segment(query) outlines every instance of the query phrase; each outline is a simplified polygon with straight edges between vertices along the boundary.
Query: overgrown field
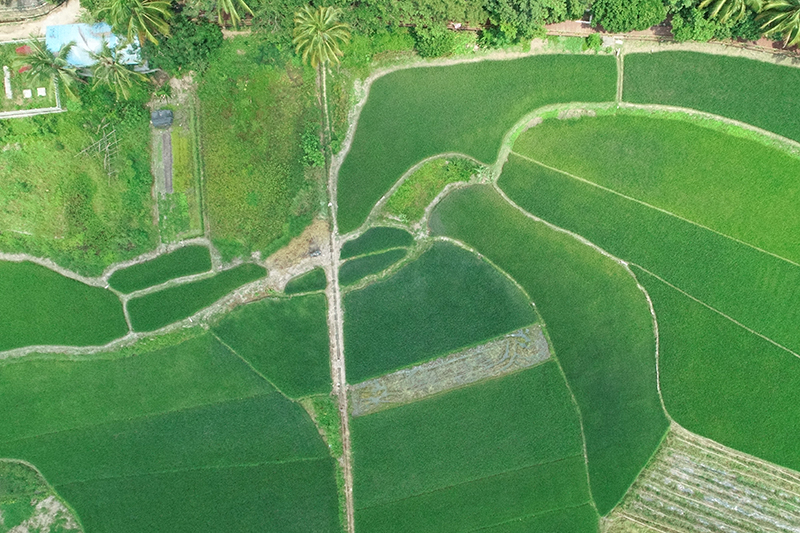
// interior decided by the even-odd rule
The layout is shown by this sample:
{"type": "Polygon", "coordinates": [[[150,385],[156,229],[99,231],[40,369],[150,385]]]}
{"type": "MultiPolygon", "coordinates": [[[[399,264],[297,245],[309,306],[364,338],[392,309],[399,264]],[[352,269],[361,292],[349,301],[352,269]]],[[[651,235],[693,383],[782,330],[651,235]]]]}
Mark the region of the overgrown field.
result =
{"type": "MultiPolygon", "coordinates": [[[[492,526],[523,517],[583,504],[590,500],[582,450],[579,420],[562,376],[554,361],[515,374],[352,420],[354,475],[354,495],[357,530],[378,532],[405,531],[461,532],[492,526]]],[[[596,528],[595,514],[590,524],[596,528]]]]}
{"type": "Polygon", "coordinates": [[[129,300],[127,305],[133,329],[137,331],[153,331],[172,323],[182,320],[207,307],[240,286],[260,278],[266,275],[266,269],[254,264],[246,263],[218,273],[211,277],[171,287],[129,300]]]}
{"type": "MultiPolygon", "coordinates": [[[[641,266],[711,306],[796,352],[800,349],[800,329],[796,327],[800,320],[800,267],[694,224],[554,171],[512,156],[505,167],[499,183],[513,200],[532,213],[556,225],[578,233],[618,257],[641,266]]],[[[720,200],[719,205],[736,212],[739,207],[736,203],[726,204],[720,200]]]]}
{"type": "Polygon", "coordinates": [[[393,265],[405,257],[407,253],[406,249],[398,248],[375,254],[360,257],[349,260],[340,266],[339,279],[341,285],[345,286],[354,284],[367,276],[379,273],[393,265]]]}
{"type": "Polygon", "coordinates": [[[682,120],[618,114],[577,120],[548,120],[524,133],[515,141],[514,151],[528,157],[668,211],[786,258],[800,263],[800,210],[796,206],[800,204],[800,158],[752,139],[734,136],[682,120]]]}
{"type": "Polygon", "coordinates": [[[76,533],[82,531],[73,514],[55,494],[36,470],[25,464],[12,460],[0,459],[0,531],[6,533],[10,531],[16,532],[42,531],[36,527],[42,524],[50,524],[49,533],[76,533]]]}
{"type": "Polygon", "coordinates": [[[0,261],[0,335],[0,351],[26,346],[47,344],[84,346],[89,345],[101,345],[123,336],[128,332],[120,300],[112,292],[67,278],[47,268],[28,262],[17,263],[0,261]]]}
{"type": "Polygon", "coordinates": [[[398,228],[390,227],[372,227],[357,238],[344,243],[341,248],[341,258],[342,260],[357,256],[389,249],[397,247],[408,247],[414,243],[413,236],[406,231],[398,228]]]}
{"type": "Polygon", "coordinates": [[[653,325],[647,302],[629,273],[619,264],[569,236],[527,217],[506,202],[489,186],[473,186],[451,193],[433,212],[430,225],[433,232],[461,240],[474,247],[517,280],[529,294],[546,324],[553,346],[581,412],[585,435],[592,495],[600,514],[606,514],[620,500],[658,445],[668,425],[657,392],[653,325]]]}
{"type": "Polygon", "coordinates": [[[442,67],[411,68],[394,72],[377,79],[372,85],[369,98],[361,113],[351,148],[339,172],[338,192],[340,232],[346,233],[355,229],[362,223],[376,202],[406,170],[426,157],[447,152],[460,152],[489,164],[496,158],[503,135],[527,113],[539,107],[552,103],[612,101],[615,93],[616,73],[614,58],[606,56],[547,55],[504,61],[486,61],[442,67]]]}
{"type": "Polygon", "coordinates": [[[29,360],[0,365],[0,380],[4,385],[0,405],[5,419],[0,431],[0,456],[20,458],[32,462],[75,510],[87,531],[105,532],[176,531],[262,531],[266,528],[287,531],[337,531],[338,511],[333,461],[307,413],[297,404],[288,400],[211,335],[194,332],[195,336],[175,345],[159,348],[159,342],[128,348],[124,352],[103,354],[110,359],[75,361],[57,359],[29,360]]]}
{"type": "Polygon", "coordinates": [[[212,237],[224,256],[244,255],[252,251],[274,251],[302,231],[319,207],[319,186],[305,177],[303,142],[303,133],[310,127],[312,138],[321,118],[314,102],[315,74],[313,69],[300,67],[298,58],[286,63],[273,56],[274,45],[260,40],[255,35],[225,41],[201,79],[198,92],[201,106],[201,128],[207,210],[212,237]]]}
{"type": "Polygon", "coordinates": [[[800,103],[797,98],[795,89],[800,82],[800,69],[754,60],[691,52],[661,52],[653,54],[625,54],[624,83],[624,100],[633,103],[674,105],[708,112],[748,123],[795,140],[800,141],[800,103]]]}
{"type": "Polygon", "coordinates": [[[127,293],[157,285],[175,278],[208,271],[212,268],[209,249],[205,246],[193,245],[180,248],[168,254],[161,255],[152,260],[115,271],[109,278],[109,285],[120,292],[127,293]]]}
{"type": "Polygon", "coordinates": [[[52,259],[59,264],[85,275],[100,275],[105,267],[115,262],[135,257],[156,245],[157,233],[152,220],[149,114],[144,106],[149,95],[136,93],[130,101],[117,102],[114,96],[99,89],[94,91],[81,89],[81,102],[69,102],[69,112],[0,121],[0,196],[0,250],[7,252],[24,252],[52,259]],[[94,149],[81,154],[106,133],[114,130],[118,140],[116,156],[111,159],[113,175],[109,176],[103,167],[103,156],[94,149]]]}
{"type": "Polygon", "coordinates": [[[486,262],[470,252],[449,243],[438,242],[416,260],[406,265],[389,278],[344,295],[344,331],[348,379],[357,382],[443,355],[456,349],[478,343],[535,322],[536,316],[526,297],[514,284],[486,262]]]}
{"type": "Polygon", "coordinates": [[[660,359],[661,388],[667,410],[676,421],[689,430],[728,446],[796,470],[800,470],[800,451],[797,446],[794,428],[800,427],[800,358],[757,336],[636,268],[637,276],[651,295],[658,318],[661,344],[660,359]]]}
{"type": "Polygon", "coordinates": [[[239,308],[228,315],[211,330],[236,353],[247,361],[271,383],[288,396],[295,398],[330,392],[331,386],[329,355],[329,339],[327,329],[327,306],[325,296],[320,294],[280,299],[266,299],[239,308]]]}

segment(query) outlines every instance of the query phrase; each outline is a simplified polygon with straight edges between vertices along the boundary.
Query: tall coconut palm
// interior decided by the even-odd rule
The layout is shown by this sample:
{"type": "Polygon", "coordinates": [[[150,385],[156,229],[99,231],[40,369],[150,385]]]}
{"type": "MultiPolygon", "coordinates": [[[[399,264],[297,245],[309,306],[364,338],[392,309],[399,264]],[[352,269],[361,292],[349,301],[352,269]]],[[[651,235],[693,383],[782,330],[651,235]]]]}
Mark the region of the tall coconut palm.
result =
{"type": "Polygon", "coordinates": [[[320,6],[316,9],[307,4],[297,12],[294,19],[295,24],[293,36],[293,43],[304,62],[319,70],[322,89],[322,95],[326,135],[330,141],[330,126],[327,102],[326,79],[326,68],[332,62],[339,64],[339,58],[342,54],[341,45],[346,44],[350,38],[349,25],[340,21],[341,10],[337,8],[320,6]]]}
{"type": "Polygon", "coordinates": [[[756,12],[760,11],[761,5],[761,0],[704,0],[698,5],[699,9],[709,8],[708,14],[712,18],[716,18],[722,23],[729,21],[736,22],[744,18],[747,13],[748,8],[756,12]]]}
{"type": "Polygon", "coordinates": [[[169,0],[111,0],[97,12],[98,18],[107,21],[115,30],[124,34],[129,41],[133,41],[134,36],[138,37],[140,46],[147,40],[158,45],[157,34],[169,35],[169,19],[173,16],[169,0]]]}
{"type": "Polygon", "coordinates": [[[24,55],[20,55],[15,58],[14,63],[16,69],[28,67],[24,74],[42,82],[48,82],[53,80],[71,96],[75,96],[74,89],[76,84],[84,81],[77,75],[77,69],[68,63],[67,57],[75,45],[75,41],[65,44],[55,53],[49,50],[42,41],[32,38],[26,44],[30,52],[24,55]]]}
{"type": "Polygon", "coordinates": [[[220,26],[224,26],[225,21],[224,16],[227,16],[230,20],[234,28],[238,28],[241,21],[241,17],[237,9],[237,5],[243,10],[253,16],[253,12],[244,0],[217,0],[215,9],[217,13],[218,23],[220,26]]]}
{"type": "MultiPolygon", "coordinates": [[[[146,76],[140,73],[134,71],[128,66],[123,64],[118,61],[115,51],[109,48],[107,42],[103,42],[102,50],[98,53],[90,53],[91,56],[95,63],[92,67],[93,87],[104,86],[113,90],[118,99],[125,99],[129,98],[131,89],[139,83],[147,80],[146,76]]],[[[124,49],[124,43],[120,43],[119,47],[124,49]]]]}
{"type": "Polygon", "coordinates": [[[784,37],[784,47],[800,44],[800,0],[768,0],[764,6],[762,11],[756,19],[764,21],[761,28],[770,34],[781,33],[784,37]]]}

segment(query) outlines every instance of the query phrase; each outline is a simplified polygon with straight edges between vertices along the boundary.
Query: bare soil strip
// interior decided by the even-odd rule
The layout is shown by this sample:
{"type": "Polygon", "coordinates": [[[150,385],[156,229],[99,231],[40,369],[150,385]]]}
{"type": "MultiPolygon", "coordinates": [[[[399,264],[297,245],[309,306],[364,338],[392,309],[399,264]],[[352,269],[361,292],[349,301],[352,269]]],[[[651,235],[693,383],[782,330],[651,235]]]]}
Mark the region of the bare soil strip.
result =
{"type": "Polygon", "coordinates": [[[800,474],[754,457],[731,449],[689,432],[674,423],[661,448],[647,467],[635,482],[623,501],[608,518],[603,529],[608,533],[622,533],[632,531],[649,531],[680,532],[687,531],[740,533],[800,533],[800,474]]]}
{"type": "Polygon", "coordinates": [[[530,367],[551,358],[550,348],[539,323],[511,333],[482,345],[466,349],[432,361],[357,384],[349,387],[352,416],[361,416],[395,406],[412,402],[441,392],[471,384],[481,380],[500,376],[530,367]]]}

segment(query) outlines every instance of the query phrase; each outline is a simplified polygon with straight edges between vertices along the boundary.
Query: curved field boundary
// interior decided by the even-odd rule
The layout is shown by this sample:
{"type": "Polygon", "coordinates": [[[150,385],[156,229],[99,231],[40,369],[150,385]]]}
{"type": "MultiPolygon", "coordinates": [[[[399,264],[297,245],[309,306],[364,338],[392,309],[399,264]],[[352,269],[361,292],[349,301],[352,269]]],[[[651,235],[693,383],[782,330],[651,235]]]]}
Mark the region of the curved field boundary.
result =
{"type": "Polygon", "coordinates": [[[550,348],[540,325],[536,324],[529,327],[518,330],[485,344],[457,352],[429,362],[351,386],[350,391],[351,416],[361,416],[394,406],[412,402],[453,388],[462,387],[481,380],[500,376],[533,366],[550,358],[550,348]]]}

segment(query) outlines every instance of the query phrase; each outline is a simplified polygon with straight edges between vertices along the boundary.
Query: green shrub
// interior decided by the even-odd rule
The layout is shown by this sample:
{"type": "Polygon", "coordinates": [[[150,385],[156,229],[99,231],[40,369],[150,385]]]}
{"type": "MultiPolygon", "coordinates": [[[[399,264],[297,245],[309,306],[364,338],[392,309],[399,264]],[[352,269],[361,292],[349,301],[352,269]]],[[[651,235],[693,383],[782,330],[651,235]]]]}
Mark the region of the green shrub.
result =
{"type": "Polygon", "coordinates": [[[614,33],[636,30],[645,30],[664,21],[667,15],[666,8],[662,0],[597,0],[591,5],[594,16],[594,23],[600,25],[605,29],[614,33]]]}
{"type": "Polygon", "coordinates": [[[415,28],[414,34],[415,44],[415,48],[421,57],[431,58],[448,56],[453,53],[455,44],[455,34],[449,30],[443,29],[415,28]]]}
{"type": "Polygon", "coordinates": [[[309,167],[322,167],[325,163],[325,159],[320,141],[319,134],[320,127],[318,122],[311,121],[307,121],[301,140],[303,152],[303,164],[309,167]]]}
{"type": "Polygon", "coordinates": [[[160,37],[158,46],[148,41],[143,47],[143,55],[149,59],[152,68],[160,68],[173,75],[178,76],[190,70],[201,71],[207,67],[211,55],[222,45],[223,39],[221,30],[218,25],[205,20],[191,20],[182,15],[177,15],[170,21],[170,32],[169,36],[160,37]]]}
{"type": "Polygon", "coordinates": [[[598,33],[592,33],[585,38],[584,49],[587,50],[592,50],[599,51],[602,46],[602,36],[598,33]]]}

